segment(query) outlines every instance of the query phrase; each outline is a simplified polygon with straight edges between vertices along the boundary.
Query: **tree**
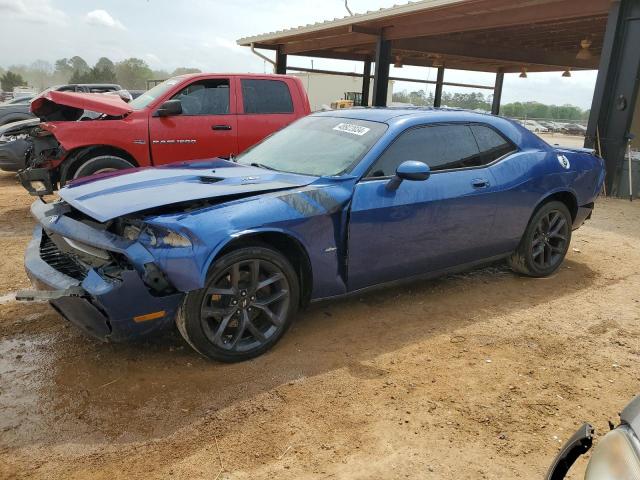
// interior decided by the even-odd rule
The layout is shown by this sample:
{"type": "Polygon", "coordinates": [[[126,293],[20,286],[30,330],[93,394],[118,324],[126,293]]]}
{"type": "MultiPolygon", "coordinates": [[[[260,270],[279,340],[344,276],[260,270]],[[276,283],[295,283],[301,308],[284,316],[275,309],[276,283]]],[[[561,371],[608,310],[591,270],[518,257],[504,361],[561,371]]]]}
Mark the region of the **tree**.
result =
{"type": "Polygon", "coordinates": [[[4,91],[11,92],[13,91],[14,87],[21,86],[26,86],[26,82],[20,74],[16,74],[9,70],[0,78],[0,86],[4,91]]]}
{"type": "Polygon", "coordinates": [[[91,70],[90,74],[94,82],[98,83],[115,83],[116,79],[115,64],[109,59],[105,57],[101,57],[96,63],[94,67],[91,70]]]}
{"type": "Polygon", "coordinates": [[[175,69],[171,75],[171,76],[175,76],[188,74],[195,73],[201,73],[201,70],[196,68],[184,67],[180,67],[175,69]]]}
{"type": "Polygon", "coordinates": [[[86,61],[82,58],[78,56],[73,56],[68,62],[73,72],[78,71],[80,75],[85,73],[89,72],[90,68],[86,61]]]}
{"type": "Polygon", "coordinates": [[[43,90],[51,84],[51,78],[54,71],[53,66],[49,62],[42,60],[37,60],[32,63],[29,70],[30,83],[39,90],[43,90]]]}
{"type": "Polygon", "coordinates": [[[115,70],[117,82],[125,88],[130,89],[146,89],[146,81],[152,78],[152,71],[144,60],[136,58],[129,58],[115,64],[115,70]]]}
{"type": "Polygon", "coordinates": [[[110,70],[115,72],[115,65],[113,61],[106,57],[102,57],[95,63],[94,68],[102,70],[110,70]]]}

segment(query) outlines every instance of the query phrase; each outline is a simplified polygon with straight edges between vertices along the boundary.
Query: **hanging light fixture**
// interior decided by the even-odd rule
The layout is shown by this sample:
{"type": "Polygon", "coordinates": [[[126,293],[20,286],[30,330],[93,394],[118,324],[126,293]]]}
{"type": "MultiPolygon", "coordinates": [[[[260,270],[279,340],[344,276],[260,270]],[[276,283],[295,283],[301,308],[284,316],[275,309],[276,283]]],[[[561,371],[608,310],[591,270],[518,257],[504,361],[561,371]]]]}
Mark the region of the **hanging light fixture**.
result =
{"type": "Polygon", "coordinates": [[[396,55],[395,57],[394,66],[396,68],[403,68],[403,66],[402,59],[400,55],[396,55]]]}
{"type": "Polygon", "coordinates": [[[521,72],[519,76],[519,78],[527,78],[527,71],[526,67],[521,67],[521,72]]]}
{"type": "Polygon", "coordinates": [[[580,45],[580,49],[576,56],[576,59],[583,60],[587,60],[591,59],[592,55],[590,48],[592,44],[592,40],[588,37],[581,40],[580,45]]]}
{"type": "Polygon", "coordinates": [[[562,77],[571,77],[571,73],[570,68],[568,68],[562,73],[562,77]]]}

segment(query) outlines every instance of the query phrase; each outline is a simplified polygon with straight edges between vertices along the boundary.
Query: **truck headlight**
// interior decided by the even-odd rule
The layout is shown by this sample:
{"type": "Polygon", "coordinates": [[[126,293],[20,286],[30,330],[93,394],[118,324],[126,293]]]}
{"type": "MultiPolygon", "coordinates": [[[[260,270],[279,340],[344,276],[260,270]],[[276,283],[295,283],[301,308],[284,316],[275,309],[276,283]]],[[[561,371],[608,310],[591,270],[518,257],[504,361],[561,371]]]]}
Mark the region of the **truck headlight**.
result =
{"type": "Polygon", "coordinates": [[[638,441],[632,437],[633,433],[629,432],[624,427],[613,430],[606,434],[595,449],[586,471],[585,480],[623,480],[640,479],[640,452],[638,452],[638,441]]]}

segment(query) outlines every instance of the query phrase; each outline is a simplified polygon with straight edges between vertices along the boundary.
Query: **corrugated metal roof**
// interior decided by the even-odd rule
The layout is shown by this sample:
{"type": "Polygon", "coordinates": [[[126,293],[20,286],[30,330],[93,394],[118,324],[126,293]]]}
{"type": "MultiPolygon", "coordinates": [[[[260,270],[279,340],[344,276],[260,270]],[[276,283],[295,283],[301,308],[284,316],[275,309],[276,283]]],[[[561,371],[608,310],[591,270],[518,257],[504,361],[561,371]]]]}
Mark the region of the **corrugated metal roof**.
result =
{"type": "Polygon", "coordinates": [[[327,29],[364,23],[370,21],[374,21],[436,8],[461,3],[469,0],[421,0],[372,11],[315,23],[288,29],[285,29],[249,37],[245,37],[237,40],[237,44],[243,46],[249,46],[253,43],[257,44],[272,41],[285,36],[291,36],[315,32],[327,29]]]}

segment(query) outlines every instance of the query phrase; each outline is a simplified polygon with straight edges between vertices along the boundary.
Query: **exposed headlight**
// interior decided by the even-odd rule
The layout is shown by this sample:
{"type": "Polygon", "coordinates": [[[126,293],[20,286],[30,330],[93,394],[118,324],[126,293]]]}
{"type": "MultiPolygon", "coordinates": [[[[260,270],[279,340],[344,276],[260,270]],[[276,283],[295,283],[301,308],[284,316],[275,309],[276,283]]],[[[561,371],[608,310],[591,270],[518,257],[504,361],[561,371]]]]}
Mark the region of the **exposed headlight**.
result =
{"type": "Polygon", "coordinates": [[[146,245],[156,248],[168,247],[177,248],[187,248],[192,246],[191,241],[186,237],[174,231],[154,226],[147,225],[142,230],[137,240],[146,245]]]}
{"type": "Polygon", "coordinates": [[[629,430],[623,427],[613,430],[606,434],[595,449],[586,471],[585,480],[633,480],[640,479],[640,455],[638,441],[629,430]]]}

